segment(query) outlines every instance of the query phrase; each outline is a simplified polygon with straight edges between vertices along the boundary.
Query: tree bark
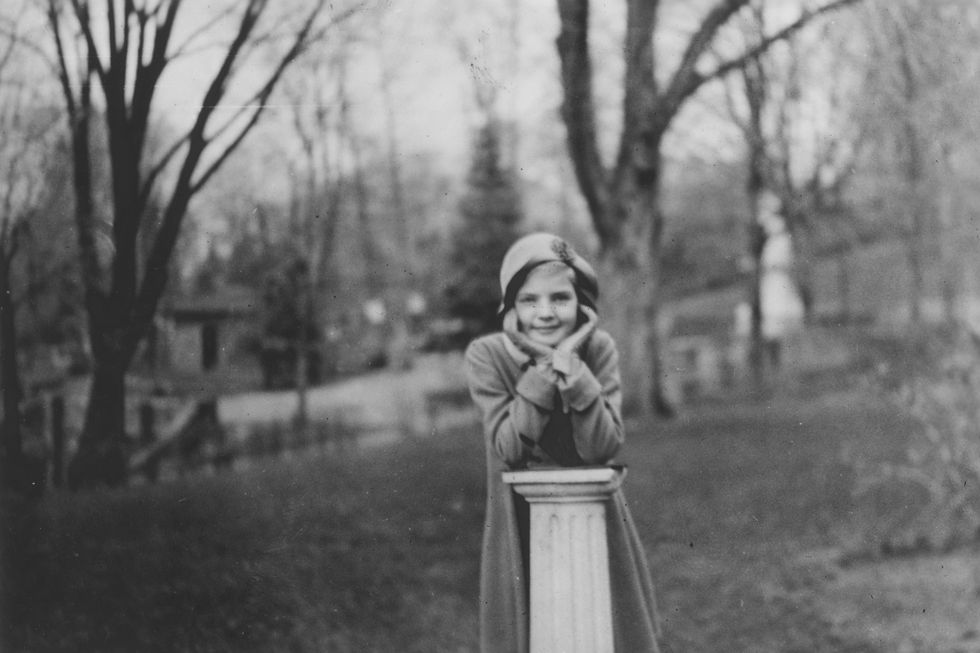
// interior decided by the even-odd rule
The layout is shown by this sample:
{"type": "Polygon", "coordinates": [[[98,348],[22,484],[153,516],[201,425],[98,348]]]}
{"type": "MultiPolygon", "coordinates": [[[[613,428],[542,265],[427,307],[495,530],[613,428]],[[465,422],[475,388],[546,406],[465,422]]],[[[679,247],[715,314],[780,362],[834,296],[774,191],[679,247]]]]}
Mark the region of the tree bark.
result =
{"type": "MultiPolygon", "coordinates": [[[[661,277],[659,268],[660,252],[660,238],[656,225],[663,224],[659,216],[640,221],[639,225],[644,227],[646,241],[640,242],[625,239],[603,250],[598,262],[601,284],[600,303],[603,323],[616,340],[620,353],[620,361],[623,377],[627,384],[624,388],[624,401],[629,408],[644,412],[651,410],[663,417],[674,413],[664,385],[664,372],[661,349],[660,302],[661,277]]],[[[656,194],[636,192],[624,198],[622,210],[639,210],[637,205],[648,204],[656,194]]]]}
{"type": "Polygon", "coordinates": [[[914,326],[920,324],[922,319],[922,303],[924,287],[923,256],[925,229],[924,203],[922,197],[921,151],[916,130],[910,123],[906,130],[906,143],[908,150],[905,172],[910,200],[907,205],[909,213],[909,226],[906,239],[906,252],[909,268],[909,322],[914,326]]]}
{"type": "Polygon", "coordinates": [[[125,379],[127,364],[104,355],[96,359],[82,433],[79,439],[77,452],[70,461],[67,472],[68,487],[73,490],[82,487],[102,483],[112,486],[122,484],[126,478],[126,467],[124,451],[125,433],[125,379]]]}
{"type": "Polygon", "coordinates": [[[389,365],[395,369],[410,369],[413,364],[406,302],[409,294],[413,289],[415,250],[413,231],[410,224],[410,214],[405,197],[403,174],[400,163],[400,149],[397,119],[398,112],[393,90],[393,77],[390,64],[382,48],[380,53],[381,63],[380,86],[385,115],[386,160],[391,188],[391,201],[394,215],[396,242],[394,250],[395,275],[386,281],[390,288],[388,305],[391,328],[389,332],[388,355],[389,365]]]}
{"type": "Polygon", "coordinates": [[[591,81],[591,67],[588,51],[588,2],[558,2],[562,17],[562,32],[556,44],[561,58],[565,99],[561,110],[568,132],[568,144],[579,186],[585,197],[600,243],[600,268],[603,272],[601,300],[603,312],[620,348],[624,380],[624,397],[628,406],[668,416],[672,411],[663,386],[659,326],[661,237],[664,223],[659,198],[662,167],[661,142],[671,117],[658,102],[653,67],[652,32],[656,10],[643,3],[630,3],[627,45],[626,96],[623,103],[624,123],[617,163],[611,174],[605,170],[598,150],[591,81]]]}
{"type": "Polygon", "coordinates": [[[312,345],[308,327],[313,317],[313,300],[312,296],[314,284],[311,279],[312,273],[309,264],[303,274],[301,296],[298,309],[300,323],[296,351],[295,381],[297,397],[297,409],[294,418],[294,427],[300,446],[304,445],[308,438],[309,424],[309,386],[310,376],[309,361],[312,351],[312,345]]]}
{"type": "Polygon", "coordinates": [[[964,267],[962,261],[964,253],[961,247],[961,229],[956,214],[953,191],[950,187],[950,178],[954,174],[947,147],[942,147],[940,160],[941,172],[938,176],[936,193],[938,236],[938,240],[942,273],[941,277],[943,306],[946,320],[951,323],[959,318],[959,306],[964,277],[964,267]]]}
{"type": "Polygon", "coordinates": [[[607,298],[603,306],[617,305],[614,314],[628,317],[620,328],[628,343],[626,357],[630,362],[627,367],[627,375],[634,387],[628,388],[625,397],[643,412],[652,411],[659,416],[671,416],[673,410],[664,385],[660,321],[662,279],[660,266],[664,217],[660,209],[660,180],[659,137],[655,140],[645,139],[640,146],[634,148],[636,159],[611,193],[611,209],[614,214],[623,216],[622,237],[607,246],[601,257],[611,263],[612,271],[601,280],[605,286],[613,276],[625,281],[620,294],[607,298]]]}
{"type": "MultiPolygon", "coordinates": [[[[905,149],[904,174],[909,196],[907,207],[910,214],[906,239],[906,254],[910,272],[909,305],[909,321],[913,327],[921,323],[924,282],[924,252],[925,220],[923,194],[923,148],[914,115],[907,113],[904,117],[902,134],[905,149]]],[[[893,30],[898,50],[898,62],[902,95],[907,107],[913,107],[920,99],[919,86],[906,33],[896,25],[893,30]]]]}
{"type": "Polygon", "coordinates": [[[0,326],[0,381],[3,387],[3,439],[5,462],[11,469],[20,464],[23,449],[20,406],[23,393],[17,358],[18,345],[15,318],[15,305],[11,292],[9,261],[3,260],[0,264],[0,326]]]}
{"type": "MultiPolygon", "coordinates": [[[[762,387],[764,380],[761,291],[761,259],[766,237],[764,230],[758,221],[760,197],[765,189],[768,162],[763,124],[763,113],[768,97],[767,73],[760,59],[748,61],[741,69],[749,115],[745,129],[748,146],[749,169],[746,184],[746,189],[750,204],[749,247],[752,262],[751,317],[750,339],[748,355],[752,379],[756,387],[762,387]]],[[[756,14],[756,25],[760,33],[764,30],[761,12],[756,14]]]]}
{"type": "Polygon", "coordinates": [[[844,250],[837,256],[837,286],[839,298],[839,318],[842,323],[848,325],[852,322],[852,313],[850,297],[851,293],[851,284],[850,273],[848,267],[848,251],[844,250]]]}

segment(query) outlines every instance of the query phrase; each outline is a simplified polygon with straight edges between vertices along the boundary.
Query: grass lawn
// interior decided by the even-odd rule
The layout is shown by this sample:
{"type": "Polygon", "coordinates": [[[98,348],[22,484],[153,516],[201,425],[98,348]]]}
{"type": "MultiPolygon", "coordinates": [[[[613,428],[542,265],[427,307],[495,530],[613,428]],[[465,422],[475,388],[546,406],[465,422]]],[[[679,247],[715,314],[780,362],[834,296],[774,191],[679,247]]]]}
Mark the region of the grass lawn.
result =
{"type": "MultiPolygon", "coordinates": [[[[32,506],[5,504],[3,519],[2,651],[316,651],[451,652],[476,650],[479,553],[484,501],[482,441],[475,428],[459,428],[378,448],[263,461],[247,471],[74,496],[52,494],[32,506]]],[[[621,460],[630,467],[625,490],[647,549],[658,590],[668,647],[673,652],[980,651],[980,574],[959,573],[979,566],[977,552],[839,566],[837,555],[863,517],[851,501],[849,469],[839,461],[843,444],[873,455],[892,456],[901,451],[909,423],[889,407],[841,396],[801,402],[714,407],[666,424],[631,423],[629,444],[621,460]]]]}

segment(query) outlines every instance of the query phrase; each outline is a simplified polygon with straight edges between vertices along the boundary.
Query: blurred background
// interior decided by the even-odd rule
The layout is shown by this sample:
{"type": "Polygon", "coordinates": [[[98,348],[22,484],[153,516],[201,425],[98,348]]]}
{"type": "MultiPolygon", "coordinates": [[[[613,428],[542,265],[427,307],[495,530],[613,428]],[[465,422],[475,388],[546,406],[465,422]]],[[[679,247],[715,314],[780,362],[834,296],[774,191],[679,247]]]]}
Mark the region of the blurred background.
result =
{"type": "MultiPolygon", "coordinates": [[[[760,598],[757,621],[723,609],[712,631],[682,609],[667,639],[683,650],[839,650],[943,650],[977,645],[980,578],[973,572],[932,636],[923,624],[890,630],[830,613],[852,586],[804,588],[753,584],[754,563],[793,578],[821,576],[797,554],[819,550],[820,566],[911,553],[968,555],[945,563],[971,568],[980,531],[980,257],[977,116],[980,10],[971,0],[802,0],[555,2],[421,0],[154,2],[8,0],[0,10],[0,371],[4,505],[4,638],[16,650],[473,650],[482,446],[465,385],[461,353],[472,337],[496,329],[499,260],[518,235],[545,230],[562,236],[599,269],[601,321],[619,343],[628,419],[641,437],[631,464],[659,469],[663,481],[635,480],[641,506],[674,495],[673,508],[654,508],[645,536],[656,569],[695,530],[680,508],[695,493],[708,541],[734,539],[763,507],[786,513],[754,535],[758,558],[741,563],[731,594],[760,598]],[[427,579],[426,597],[397,561],[413,528],[426,561],[407,566],[427,579]],[[92,604],[92,592],[125,613],[142,590],[138,625],[121,626],[92,604]],[[238,619],[216,606],[199,625],[183,607],[193,599],[218,606],[226,595],[242,609],[238,619]],[[389,562],[352,571],[348,564],[359,542],[389,562]],[[425,474],[430,463],[447,459],[468,461],[440,481],[425,474]],[[139,549],[167,562],[149,573],[126,560],[139,549]],[[250,594],[253,580],[272,576],[282,591],[250,594]],[[717,483],[731,484],[739,509],[720,502],[717,483]],[[783,437],[797,426],[813,430],[806,445],[783,437]],[[340,603],[332,618],[314,605],[325,595],[340,603]],[[384,505],[409,501],[395,527],[384,505]],[[794,554],[762,549],[785,538],[794,554]],[[158,635],[179,623],[170,648],[158,635]],[[267,529],[294,536],[269,544],[267,529]],[[408,616],[412,603],[439,606],[408,616]],[[703,442],[729,432],[721,449],[703,442]],[[297,513],[322,526],[294,524],[297,513]],[[768,468],[772,487],[756,487],[768,468]]],[[[676,606],[703,606],[706,596],[670,587],[711,576],[693,562],[658,577],[676,606]]],[[[909,622],[906,606],[890,611],[890,623],[909,622]]]]}

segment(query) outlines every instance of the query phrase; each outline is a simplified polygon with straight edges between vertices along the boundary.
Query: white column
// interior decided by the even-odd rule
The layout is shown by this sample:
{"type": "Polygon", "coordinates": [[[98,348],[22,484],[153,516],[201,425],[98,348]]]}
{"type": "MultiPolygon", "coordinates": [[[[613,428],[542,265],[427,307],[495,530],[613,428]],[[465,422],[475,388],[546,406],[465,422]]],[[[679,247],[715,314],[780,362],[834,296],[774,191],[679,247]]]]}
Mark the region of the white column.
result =
{"type": "Polygon", "coordinates": [[[605,522],[605,501],[622,484],[625,469],[608,467],[586,467],[527,470],[503,473],[503,480],[530,503],[530,653],[613,653],[613,638],[608,553],[605,522]]]}

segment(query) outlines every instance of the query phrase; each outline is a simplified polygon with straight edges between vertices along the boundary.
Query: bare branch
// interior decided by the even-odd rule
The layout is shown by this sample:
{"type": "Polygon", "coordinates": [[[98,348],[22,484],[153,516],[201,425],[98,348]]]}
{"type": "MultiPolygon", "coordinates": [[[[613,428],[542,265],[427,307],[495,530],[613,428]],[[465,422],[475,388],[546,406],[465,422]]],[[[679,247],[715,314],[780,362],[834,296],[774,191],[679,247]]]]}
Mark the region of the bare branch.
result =
{"type": "Polygon", "coordinates": [[[10,32],[7,46],[1,54],[0,52],[0,73],[5,70],[12,58],[20,41],[19,35],[15,29],[10,32]]]}
{"type": "Polygon", "coordinates": [[[169,45],[180,2],[180,0],[175,0],[168,5],[166,13],[162,22],[157,22],[153,36],[153,43],[149,61],[144,63],[142,59],[143,34],[149,19],[149,15],[140,19],[140,56],[133,90],[130,114],[134,133],[129,136],[142,145],[148,126],[152,101],[159,80],[168,62],[167,50],[169,45]]]}
{"type": "Polygon", "coordinates": [[[58,76],[70,121],[74,122],[77,117],[77,105],[74,91],[72,87],[62,37],[56,0],[48,0],[48,19],[55,42],[58,76]]]}
{"type": "MultiPolygon", "coordinates": [[[[109,40],[110,62],[115,65],[114,59],[117,57],[119,52],[116,13],[114,0],[109,0],[106,4],[106,27],[109,40]]],[[[124,14],[124,24],[126,17],[124,14]]]]}
{"type": "Polygon", "coordinates": [[[82,3],[78,0],[71,0],[71,3],[88,48],[88,58],[89,65],[99,77],[103,86],[107,85],[106,72],[103,64],[100,59],[98,50],[92,30],[91,20],[87,3],[82,3]]]}
{"type": "Polygon", "coordinates": [[[147,261],[147,271],[134,308],[134,320],[141,324],[151,318],[165,282],[165,268],[175,245],[184,213],[190,200],[222,165],[254,126],[265,109],[267,101],[286,67],[301,53],[306,46],[316,20],[326,5],[325,0],[320,0],[307,16],[293,43],[256,95],[259,101],[253,114],[233,139],[203,173],[194,180],[196,169],[204,152],[212,141],[206,136],[206,130],[214,111],[224,96],[227,83],[237,61],[266,5],[268,0],[251,0],[242,15],[239,29],[206,93],[197,120],[187,135],[188,150],[180,171],[172,198],[164,213],[163,219],[147,261]]]}
{"type": "MultiPolygon", "coordinates": [[[[255,111],[231,142],[212,164],[208,167],[191,187],[192,193],[196,193],[219,168],[244,139],[258,121],[267,106],[268,100],[285,70],[304,50],[308,45],[308,39],[316,19],[323,7],[322,2],[315,10],[310,13],[301,29],[297,34],[291,47],[283,56],[264,84],[253,96],[255,111]]],[[[351,15],[348,11],[344,17],[351,15]]]]}
{"type": "MultiPolygon", "coordinates": [[[[247,100],[220,126],[208,135],[205,145],[216,141],[242,120],[249,111],[258,107],[246,121],[241,129],[218,159],[191,185],[191,192],[196,193],[213,175],[234,151],[258,120],[283,70],[306,48],[320,38],[326,31],[352,16],[368,3],[362,2],[350,7],[342,13],[335,16],[320,30],[314,32],[312,28],[323,7],[323,2],[309,15],[303,27],[303,31],[294,42],[290,50],[283,58],[277,70],[272,73],[266,83],[247,100]]],[[[143,190],[141,203],[145,205],[159,176],[180,150],[190,142],[195,130],[193,128],[172,144],[148,172],[143,190]]],[[[202,131],[200,137],[204,138],[202,131]]]]}
{"type": "Polygon", "coordinates": [[[697,72],[697,64],[710,47],[718,30],[734,15],[750,1],[748,0],[720,0],[708,13],[701,22],[699,28],[692,36],[678,66],[671,79],[665,95],[671,100],[670,104],[675,108],[671,111],[672,115],[684,99],[692,94],[705,80],[697,72]]]}
{"type": "Polygon", "coordinates": [[[735,69],[741,67],[745,61],[756,58],[770,48],[774,43],[788,38],[805,26],[813,19],[821,15],[835,11],[863,0],[835,0],[835,1],[815,9],[805,10],[795,21],[771,35],[762,39],[754,46],[738,57],[731,59],[720,64],[712,71],[704,75],[698,76],[698,86],[706,81],[723,76],[735,69]]]}
{"type": "Polygon", "coordinates": [[[143,187],[139,197],[139,206],[146,206],[159,177],[173,159],[189,141],[190,132],[184,134],[173,142],[146,172],[144,178],[143,187]]]}
{"type": "MultiPolygon", "coordinates": [[[[138,27],[138,39],[136,55],[137,66],[142,66],[146,50],[147,42],[149,18],[148,14],[144,12],[136,12],[138,27]]],[[[136,73],[137,79],[139,78],[139,72],[136,73]]]]}
{"type": "MultiPolygon", "coordinates": [[[[50,57],[50,53],[41,47],[39,39],[34,35],[18,33],[14,28],[6,26],[0,26],[0,35],[6,37],[11,48],[19,47],[30,51],[39,59],[44,62],[54,71],[57,69],[56,64],[50,57]]],[[[0,61],[0,71],[3,67],[3,63],[0,61]]]]}
{"type": "Polygon", "coordinates": [[[708,49],[715,33],[741,8],[750,0],[725,0],[711,11],[689,45],[664,97],[667,112],[670,117],[679,109],[685,99],[698,90],[705,82],[716,79],[744,66],[747,61],[757,58],[775,43],[788,38],[805,26],[813,19],[823,14],[837,10],[862,0],[836,0],[815,9],[805,9],[796,20],[771,35],[763,37],[754,45],[738,56],[721,63],[708,73],[700,73],[697,69],[697,64],[701,57],[708,49]]]}
{"type": "Polygon", "coordinates": [[[608,242],[616,236],[615,226],[611,224],[608,210],[609,202],[607,182],[608,173],[602,161],[598,143],[592,81],[592,68],[588,45],[589,7],[588,0],[559,0],[558,5],[561,21],[560,33],[557,42],[561,63],[561,71],[564,96],[561,111],[567,130],[568,145],[575,173],[601,242],[608,242]]]}
{"type": "Polygon", "coordinates": [[[176,59],[208,48],[208,45],[197,47],[192,47],[192,44],[203,35],[207,34],[218,23],[232,14],[235,6],[228,4],[222,12],[217,13],[208,19],[202,22],[181,42],[176,47],[172,52],[170,59],[176,59]]]}
{"type": "Polygon", "coordinates": [[[91,106],[91,78],[95,73],[96,62],[94,56],[83,59],[77,91],[73,88],[62,37],[60,14],[58,0],[48,0],[48,19],[55,42],[58,62],[58,72],[69,120],[69,129],[71,134],[75,192],[77,236],[88,304],[93,311],[101,310],[105,295],[101,286],[102,273],[96,249],[94,229],[91,168],[89,160],[88,126],[91,106]]]}

